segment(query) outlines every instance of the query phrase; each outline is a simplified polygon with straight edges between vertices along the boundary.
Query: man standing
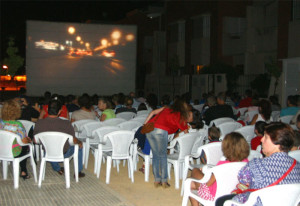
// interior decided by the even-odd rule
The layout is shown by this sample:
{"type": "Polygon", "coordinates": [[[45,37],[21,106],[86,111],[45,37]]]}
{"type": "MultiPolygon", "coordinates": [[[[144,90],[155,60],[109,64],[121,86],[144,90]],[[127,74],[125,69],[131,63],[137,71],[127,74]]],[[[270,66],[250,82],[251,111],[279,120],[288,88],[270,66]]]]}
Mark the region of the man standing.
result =
{"type": "MultiPolygon", "coordinates": [[[[62,103],[58,100],[51,100],[49,103],[48,108],[48,112],[49,116],[47,118],[43,119],[39,119],[37,123],[35,125],[34,131],[34,135],[35,135],[42,132],[62,132],[73,136],[73,140],[75,144],[79,144],[78,161],[78,168],[79,172],[78,176],[80,177],[84,177],[85,175],[82,171],[83,167],[82,160],[82,142],[81,142],[75,137],[75,133],[74,129],[69,121],[67,120],[60,119],[59,117],[60,111],[61,113],[62,103]]],[[[63,153],[64,151],[64,157],[68,157],[72,155],[74,152],[74,146],[70,146],[68,142],[69,141],[67,141],[64,146],[63,153]]],[[[61,175],[64,173],[64,168],[60,167],[59,163],[57,162],[51,162],[52,169],[56,171],[61,175]]]]}

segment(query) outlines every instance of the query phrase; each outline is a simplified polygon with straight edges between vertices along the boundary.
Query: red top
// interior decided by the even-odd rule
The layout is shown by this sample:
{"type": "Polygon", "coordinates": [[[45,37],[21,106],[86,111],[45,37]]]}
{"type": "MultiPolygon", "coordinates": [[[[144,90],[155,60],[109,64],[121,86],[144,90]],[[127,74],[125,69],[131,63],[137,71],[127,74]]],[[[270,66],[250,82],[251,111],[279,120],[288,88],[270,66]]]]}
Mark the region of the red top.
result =
{"type": "Polygon", "coordinates": [[[180,114],[179,112],[170,113],[173,111],[171,109],[167,108],[166,108],[158,114],[153,118],[148,121],[150,122],[154,122],[154,127],[157,128],[167,131],[168,131],[168,134],[172,134],[176,132],[178,129],[183,130],[189,129],[187,124],[186,121],[182,120],[181,121],[180,114]]]}
{"type": "Polygon", "coordinates": [[[263,136],[258,136],[254,137],[251,141],[251,148],[252,150],[256,150],[259,145],[261,144],[261,140],[263,136]]]}
{"type": "Polygon", "coordinates": [[[242,99],[240,102],[238,107],[241,108],[245,107],[249,107],[252,106],[252,98],[251,97],[247,97],[247,98],[242,99]]]}
{"type": "MultiPolygon", "coordinates": [[[[62,107],[62,110],[59,116],[60,117],[68,118],[67,117],[68,111],[66,106],[64,104],[62,107]]],[[[45,111],[45,116],[44,114],[43,119],[47,117],[48,117],[48,105],[44,105],[42,106],[44,111],[45,111]]]]}

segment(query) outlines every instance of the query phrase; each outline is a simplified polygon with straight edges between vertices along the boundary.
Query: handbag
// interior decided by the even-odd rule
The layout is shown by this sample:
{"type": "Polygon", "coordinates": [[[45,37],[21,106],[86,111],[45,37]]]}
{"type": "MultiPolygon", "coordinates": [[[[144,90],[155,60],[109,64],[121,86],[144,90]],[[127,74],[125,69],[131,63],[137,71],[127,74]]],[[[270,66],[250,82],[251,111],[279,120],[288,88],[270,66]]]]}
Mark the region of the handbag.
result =
{"type": "Polygon", "coordinates": [[[296,165],[296,161],[294,158],[294,161],[290,168],[276,181],[273,183],[263,188],[257,189],[248,189],[248,186],[241,183],[237,184],[237,190],[236,188],[233,192],[232,190],[232,194],[241,194],[247,192],[252,192],[262,189],[276,185],[284,179],[292,170],[295,166],[296,165]]]}
{"type": "Polygon", "coordinates": [[[157,116],[158,117],[154,120],[156,121],[150,122],[148,122],[142,126],[142,128],[140,132],[142,133],[140,134],[146,134],[152,132],[154,129],[154,125],[157,120],[159,115],[160,115],[161,111],[157,116]]]}
{"type": "Polygon", "coordinates": [[[152,132],[154,129],[154,122],[149,122],[145,124],[142,126],[141,132],[140,130],[141,134],[144,134],[152,132]]]}

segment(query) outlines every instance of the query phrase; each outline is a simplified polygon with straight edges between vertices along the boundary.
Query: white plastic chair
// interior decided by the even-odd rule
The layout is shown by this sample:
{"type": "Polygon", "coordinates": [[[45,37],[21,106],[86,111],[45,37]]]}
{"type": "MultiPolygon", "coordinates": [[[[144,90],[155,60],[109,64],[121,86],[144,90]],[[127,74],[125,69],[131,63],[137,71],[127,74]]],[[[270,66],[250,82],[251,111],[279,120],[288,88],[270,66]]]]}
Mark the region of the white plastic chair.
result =
{"type": "Polygon", "coordinates": [[[274,122],[277,122],[280,116],[280,111],[272,111],[271,114],[271,116],[274,122]]]}
{"type": "Polygon", "coordinates": [[[98,128],[102,127],[104,123],[96,121],[94,122],[89,122],[82,125],[81,137],[80,139],[85,141],[84,156],[84,161],[85,169],[87,169],[89,157],[90,145],[92,144],[96,144],[100,141],[94,139],[92,135],[92,132],[98,128]]]}
{"type": "Polygon", "coordinates": [[[142,111],[137,111],[137,117],[144,116],[148,116],[148,114],[152,111],[146,110],[140,110],[142,111]]]}
{"type": "MultiPolygon", "coordinates": [[[[33,128],[34,130],[35,123],[31,121],[25,120],[17,120],[22,123],[22,124],[25,128],[27,136],[28,136],[31,128],[33,128]]],[[[39,156],[40,156],[39,154],[40,146],[39,144],[35,144],[34,147],[34,151],[36,156],[36,160],[39,161],[39,156]]]]}
{"type": "Polygon", "coordinates": [[[259,113],[258,110],[253,110],[255,111],[249,111],[245,113],[245,121],[247,122],[251,122],[254,116],[259,113]]]}
{"type": "Polygon", "coordinates": [[[223,118],[218,118],[211,121],[209,125],[209,127],[213,126],[214,124],[217,128],[220,124],[227,122],[235,122],[235,120],[229,117],[221,117],[223,118]]]}
{"type": "Polygon", "coordinates": [[[127,121],[133,119],[135,117],[136,117],[137,114],[133,112],[123,112],[116,114],[116,116],[117,118],[121,118],[127,120],[127,121]]]}
{"type": "Polygon", "coordinates": [[[230,206],[234,205],[239,206],[251,206],[255,205],[276,206],[280,206],[284,205],[289,206],[295,206],[299,205],[300,199],[300,184],[284,184],[282,185],[277,185],[258,190],[258,191],[251,192],[251,193],[248,199],[245,203],[240,203],[236,201],[232,200],[229,200],[225,201],[224,206],[230,206]]]}
{"type": "Polygon", "coordinates": [[[110,119],[103,121],[103,125],[106,126],[116,126],[121,123],[127,121],[125,119],[121,118],[114,118],[110,119]]]}
{"type": "Polygon", "coordinates": [[[3,173],[3,179],[6,180],[7,178],[8,162],[12,161],[13,163],[13,172],[14,184],[14,188],[17,189],[19,188],[19,163],[23,160],[29,157],[32,167],[35,182],[37,182],[36,165],[34,161],[33,154],[33,145],[28,143],[29,144],[24,144],[21,139],[18,135],[8,131],[0,130],[0,147],[1,145],[0,154],[0,160],[2,161],[3,173]],[[29,148],[29,153],[21,157],[15,158],[13,155],[12,150],[12,146],[15,139],[16,139],[19,145],[22,146],[28,146],[29,148]]]}
{"type": "Polygon", "coordinates": [[[243,135],[244,139],[245,138],[249,145],[250,145],[251,141],[254,137],[255,136],[254,129],[255,126],[253,125],[247,125],[249,126],[245,126],[235,130],[235,132],[237,132],[243,135]]]}
{"type": "Polygon", "coordinates": [[[293,158],[297,160],[299,163],[300,161],[300,150],[296,150],[288,152],[288,155],[293,158]]]}
{"type": "Polygon", "coordinates": [[[263,158],[263,155],[259,152],[255,150],[250,150],[250,153],[248,157],[248,161],[250,161],[255,158],[263,158]]]}
{"type": "Polygon", "coordinates": [[[236,122],[225,122],[219,125],[218,126],[219,130],[220,128],[221,135],[220,140],[223,140],[226,135],[232,132],[237,129],[241,128],[243,126],[240,123],[236,122]]]}
{"type": "Polygon", "coordinates": [[[121,128],[119,129],[131,131],[136,128],[142,126],[142,123],[137,121],[131,120],[132,121],[123,122],[117,125],[119,127],[121,128]]]}
{"type": "Polygon", "coordinates": [[[64,164],[64,169],[66,184],[66,188],[70,188],[70,168],[69,163],[72,158],[73,158],[74,164],[74,169],[76,182],[78,182],[78,144],[74,144],[73,141],[73,137],[70,135],[65,133],[59,132],[43,132],[35,135],[35,140],[43,145],[45,151],[41,158],[40,174],[39,179],[38,186],[41,187],[42,179],[43,181],[45,177],[46,161],[53,162],[63,162],[64,164]],[[66,142],[67,141],[68,141],[70,145],[75,145],[74,146],[74,154],[69,157],[65,158],[64,156],[63,149],[66,142]]]}
{"type": "Polygon", "coordinates": [[[109,184],[110,180],[110,178],[111,164],[112,160],[122,160],[127,159],[128,161],[128,172],[129,176],[131,179],[132,183],[134,182],[134,178],[133,165],[132,157],[130,154],[130,147],[134,137],[134,132],[132,131],[121,130],[119,131],[110,132],[104,136],[104,139],[107,138],[109,139],[112,145],[112,152],[106,153],[103,155],[107,157],[106,178],[106,184],[109,184]]]}
{"type": "Polygon", "coordinates": [[[195,132],[191,133],[188,133],[181,136],[175,139],[170,143],[170,147],[167,148],[173,148],[178,142],[179,148],[180,146],[179,152],[167,155],[168,169],[168,175],[170,180],[171,175],[170,174],[171,166],[172,164],[174,168],[175,182],[175,188],[179,190],[179,185],[180,173],[182,177],[182,169],[184,166],[184,159],[186,155],[191,155],[192,149],[194,145],[196,140],[200,135],[199,133],[195,132]]]}
{"type": "Polygon", "coordinates": [[[83,132],[82,134],[83,129],[83,125],[87,123],[94,122],[98,122],[98,121],[90,119],[83,119],[85,120],[81,120],[75,121],[73,122],[72,125],[74,128],[75,132],[75,136],[81,141],[82,141],[83,147],[83,164],[85,164],[85,161],[86,157],[85,159],[86,149],[86,136],[83,132]]]}
{"type": "Polygon", "coordinates": [[[295,115],[285,115],[287,116],[279,117],[278,121],[281,122],[288,124],[290,124],[290,122],[294,116],[295,115]]]}
{"type": "Polygon", "coordinates": [[[191,197],[195,199],[203,205],[208,206],[213,206],[215,205],[215,201],[221,196],[228,194],[230,194],[233,189],[234,191],[234,189],[238,183],[237,175],[241,168],[247,164],[243,162],[234,162],[232,163],[228,163],[213,167],[213,168],[204,171],[204,177],[200,180],[189,178],[184,182],[184,196],[182,202],[182,206],[186,206],[188,203],[189,197],[191,197]],[[217,189],[214,200],[213,201],[207,200],[202,199],[198,194],[197,191],[191,191],[190,186],[191,188],[191,182],[194,181],[200,183],[207,183],[207,182],[210,178],[212,174],[214,174],[217,184],[217,189]]]}
{"type": "Polygon", "coordinates": [[[112,151],[112,146],[110,140],[104,137],[107,134],[111,132],[118,131],[120,130],[120,128],[116,126],[104,126],[97,129],[92,132],[92,136],[95,142],[96,143],[90,144],[90,150],[91,148],[94,152],[94,160],[95,158],[94,165],[94,173],[97,174],[97,178],[101,177],[100,176],[101,168],[103,153],[103,152],[112,151]]]}
{"type": "Polygon", "coordinates": [[[200,164],[200,162],[196,164],[192,164],[190,163],[193,159],[194,158],[199,158],[203,150],[206,156],[207,164],[205,165],[209,165],[211,167],[215,166],[220,160],[221,159],[223,155],[222,148],[222,143],[220,142],[214,142],[199,147],[196,153],[192,156],[189,155],[185,156],[185,165],[183,173],[183,179],[182,186],[181,195],[183,195],[184,184],[184,180],[187,178],[188,170],[191,170],[195,168],[200,168],[204,166],[203,164],[200,164]]]}
{"type": "Polygon", "coordinates": [[[201,104],[197,105],[193,105],[193,108],[199,111],[199,112],[203,112],[202,111],[204,104],[201,104]]]}
{"type": "Polygon", "coordinates": [[[248,107],[244,107],[242,108],[238,108],[238,113],[240,113],[240,116],[244,116],[246,112],[248,109],[248,107]]]}
{"type": "Polygon", "coordinates": [[[138,116],[134,118],[130,121],[137,121],[143,124],[145,121],[147,117],[148,116],[138,116]]]}

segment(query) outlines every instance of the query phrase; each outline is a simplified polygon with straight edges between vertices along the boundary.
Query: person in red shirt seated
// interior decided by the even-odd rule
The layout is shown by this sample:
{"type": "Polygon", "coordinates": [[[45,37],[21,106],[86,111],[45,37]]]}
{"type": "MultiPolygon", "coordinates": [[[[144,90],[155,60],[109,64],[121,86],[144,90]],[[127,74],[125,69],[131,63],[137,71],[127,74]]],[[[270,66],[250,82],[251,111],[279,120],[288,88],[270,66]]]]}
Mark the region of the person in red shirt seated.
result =
{"type": "Polygon", "coordinates": [[[255,123],[255,131],[254,131],[257,136],[252,139],[251,142],[251,150],[256,150],[259,145],[261,144],[261,140],[264,135],[264,131],[265,127],[267,124],[267,123],[263,121],[259,121],[255,123]]]}
{"type": "Polygon", "coordinates": [[[245,91],[246,97],[247,98],[242,99],[239,104],[238,107],[241,108],[248,107],[252,106],[252,92],[251,90],[247,90],[245,91]]]}

